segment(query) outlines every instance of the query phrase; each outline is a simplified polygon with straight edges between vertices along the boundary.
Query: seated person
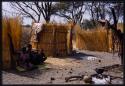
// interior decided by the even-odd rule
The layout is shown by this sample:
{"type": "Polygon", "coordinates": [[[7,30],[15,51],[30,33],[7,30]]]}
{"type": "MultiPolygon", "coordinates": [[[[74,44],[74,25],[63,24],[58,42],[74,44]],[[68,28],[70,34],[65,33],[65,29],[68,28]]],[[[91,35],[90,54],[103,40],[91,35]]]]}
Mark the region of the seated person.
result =
{"type": "Polygon", "coordinates": [[[47,58],[43,52],[43,51],[42,49],[40,53],[33,52],[32,49],[32,45],[30,44],[28,44],[27,47],[28,48],[27,51],[29,53],[29,57],[31,58],[29,58],[31,63],[35,65],[38,65],[44,62],[47,58]]]}
{"type": "Polygon", "coordinates": [[[38,62],[37,60],[38,64],[39,64],[43,63],[47,58],[44,53],[42,49],[41,49],[40,53],[37,54],[37,55],[38,60],[37,58],[38,62]]]}
{"type": "Polygon", "coordinates": [[[29,56],[27,52],[26,51],[26,47],[23,47],[20,53],[20,55],[18,61],[18,65],[22,67],[27,69],[32,68],[33,65],[31,64],[29,60],[29,56]]]}
{"type": "Polygon", "coordinates": [[[29,55],[29,61],[33,64],[34,64],[36,57],[36,53],[32,51],[32,46],[33,45],[29,44],[27,46],[27,52],[29,55]]]}

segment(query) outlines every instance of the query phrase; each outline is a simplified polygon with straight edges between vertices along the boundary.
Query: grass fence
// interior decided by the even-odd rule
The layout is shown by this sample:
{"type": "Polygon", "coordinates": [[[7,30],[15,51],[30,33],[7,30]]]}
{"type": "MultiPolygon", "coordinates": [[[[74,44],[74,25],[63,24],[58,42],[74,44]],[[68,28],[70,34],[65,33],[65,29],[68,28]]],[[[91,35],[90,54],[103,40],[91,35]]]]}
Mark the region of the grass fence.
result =
{"type": "Polygon", "coordinates": [[[20,17],[11,18],[3,17],[2,22],[2,50],[3,48],[2,53],[3,67],[3,68],[7,69],[11,67],[12,65],[10,64],[13,64],[12,61],[14,58],[12,54],[13,49],[15,51],[20,49],[21,47],[21,34],[22,36],[21,32],[22,32],[21,26],[21,22],[19,18],[20,17]]]}
{"type": "Polygon", "coordinates": [[[33,47],[33,48],[37,48],[38,50],[43,49],[46,55],[49,56],[64,56],[71,52],[71,48],[72,46],[70,45],[71,39],[71,35],[70,33],[71,29],[70,25],[66,24],[68,25],[60,24],[49,23],[47,24],[43,24],[42,26],[43,30],[39,33],[38,34],[38,39],[39,39],[38,43],[31,42],[31,43],[33,47]]]}
{"type": "Polygon", "coordinates": [[[76,47],[79,49],[89,50],[94,51],[111,51],[112,47],[112,45],[111,34],[112,34],[110,30],[108,35],[106,29],[101,28],[103,27],[98,27],[97,29],[89,30],[90,31],[82,30],[79,28],[77,28],[76,35],[76,47]]]}

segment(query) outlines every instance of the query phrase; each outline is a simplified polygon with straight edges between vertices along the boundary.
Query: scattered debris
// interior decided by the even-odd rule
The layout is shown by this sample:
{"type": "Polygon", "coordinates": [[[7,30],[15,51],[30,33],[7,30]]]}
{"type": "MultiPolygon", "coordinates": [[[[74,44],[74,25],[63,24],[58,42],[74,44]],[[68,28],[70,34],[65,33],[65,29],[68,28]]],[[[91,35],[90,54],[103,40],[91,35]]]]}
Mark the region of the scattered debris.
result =
{"type": "Polygon", "coordinates": [[[87,60],[93,61],[91,60],[96,60],[97,58],[98,57],[89,56],[88,55],[87,60]]]}
{"type": "Polygon", "coordinates": [[[52,83],[52,81],[47,82],[50,83],[52,83]]]}
{"type": "Polygon", "coordinates": [[[59,70],[62,70],[64,68],[59,68],[59,70]]]}
{"type": "Polygon", "coordinates": [[[92,80],[91,76],[87,76],[86,74],[86,77],[85,75],[83,79],[85,83],[92,83],[92,80]]]}
{"type": "Polygon", "coordinates": [[[98,62],[101,62],[101,60],[98,60],[98,62]]]}
{"type": "Polygon", "coordinates": [[[95,70],[97,74],[102,74],[104,72],[104,68],[96,68],[95,70]]]}
{"type": "Polygon", "coordinates": [[[55,78],[53,77],[51,77],[51,80],[55,80],[55,78]]]}
{"type": "Polygon", "coordinates": [[[92,80],[93,84],[111,84],[111,77],[106,75],[98,74],[94,76],[92,76],[92,80]]]}
{"type": "MultiPolygon", "coordinates": [[[[101,67],[99,67],[104,69],[104,71],[112,70],[111,69],[123,67],[121,65],[117,64],[115,64],[113,65],[101,67]]],[[[124,68],[120,68],[122,69],[124,68]]]]}
{"type": "Polygon", "coordinates": [[[70,75],[72,72],[73,71],[69,71],[70,75]]]}
{"type": "Polygon", "coordinates": [[[50,68],[55,70],[43,70],[42,69],[20,73],[21,72],[17,73],[9,71],[3,71],[3,83],[6,84],[15,84],[22,83],[27,84],[27,81],[29,84],[29,82],[34,84],[38,84],[39,81],[39,84],[63,84],[61,83],[66,84],[93,84],[93,82],[92,82],[95,77],[93,79],[91,75],[95,73],[95,71],[93,71],[93,68],[97,68],[97,67],[102,68],[104,68],[104,74],[108,76],[110,76],[111,82],[111,84],[123,84],[123,70],[122,66],[118,65],[113,65],[116,64],[120,64],[120,62],[118,58],[112,60],[112,57],[110,54],[105,56],[103,53],[103,54],[105,59],[102,58],[103,56],[96,55],[97,56],[101,57],[94,61],[93,60],[91,65],[90,62],[85,60],[80,60],[80,64],[77,63],[78,60],[75,60],[71,58],[64,59],[63,60],[65,61],[59,61],[62,60],[62,59],[56,58],[48,58],[46,62],[47,62],[47,66],[48,66],[52,67],[50,68]],[[73,74],[76,74],[76,76],[79,75],[77,76],[86,75],[82,78],[71,78],[68,80],[66,79],[65,81],[65,77],[73,76],[73,74]],[[101,65],[96,65],[97,62],[99,64],[100,61],[98,60],[101,60],[101,65]],[[61,63],[66,65],[62,67],[61,63]],[[31,80],[31,74],[33,78],[31,80]],[[59,63],[61,64],[59,65],[58,63],[59,63]],[[111,59],[108,58],[110,58],[111,56],[111,59]],[[65,75],[67,74],[68,76],[65,75]],[[16,76],[19,75],[21,76],[16,76]],[[34,79],[37,78],[39,79],[34,79]],[[105,58],[106,56],[107,58],[105,58]],[[52,76],[52,80],[51,78],[52,76]],[[54,80],[53,78],[54,76],[54,80]],[[25,82],[24,80],[25,78],[25,82]],[[42,78],[43,77],[45,78],[42,78]],[[59,78],[56,78],[57,77],[59,78]],[[17,80],[14,80],[15,79],[17,80]]]}
{"type": "Polygon", "coordinates": [[[67,77],[65,78],[65,82],[66,82],[78,79],[82,80],[84,76],[85,75],[80,75],[82,76],[73,76],[67,77]]]}
{"type": "Polygon", "coordinates": [[[119,78],[112,80],[112,83],[115,84],[123,84],[124,83],[123,79],[117,79],[119,78]]]}

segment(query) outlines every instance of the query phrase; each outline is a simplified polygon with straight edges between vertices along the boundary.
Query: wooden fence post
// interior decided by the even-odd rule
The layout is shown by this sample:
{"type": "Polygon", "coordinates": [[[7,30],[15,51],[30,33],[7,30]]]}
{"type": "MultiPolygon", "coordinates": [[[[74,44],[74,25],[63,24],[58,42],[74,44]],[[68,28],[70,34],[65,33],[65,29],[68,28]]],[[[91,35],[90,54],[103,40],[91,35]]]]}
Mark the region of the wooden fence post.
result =
{"type": "Polygon", "coordinates": [[[53,29],[53,44],[52,42],[53,46],[53,47],[52,51],[53,49],[52,53],[53,51],[53,56],[55,56],[56,48],[56,32],[54,31],[56,31],[54,27],[53,29]]]}

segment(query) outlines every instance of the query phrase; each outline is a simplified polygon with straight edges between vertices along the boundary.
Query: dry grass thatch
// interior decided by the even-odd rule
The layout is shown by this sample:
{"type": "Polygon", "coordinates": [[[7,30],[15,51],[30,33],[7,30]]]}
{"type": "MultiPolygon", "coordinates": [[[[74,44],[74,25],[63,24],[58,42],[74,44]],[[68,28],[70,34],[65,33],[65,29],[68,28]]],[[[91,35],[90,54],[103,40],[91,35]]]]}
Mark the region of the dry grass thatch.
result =
{"type": "Polygon", "coordinates": [[[32,43],[33,48],[37,48],[38,47],[39,51],[41,49],[43,49],[45,53],[47,56],[52,56],[50,55],[55,56],[63,56],[67,54],[68,53],[70,53],[70,47],[73,47],[71,46],[70,45],[70,41],[71,43],[70,38],[70,33],[69,33],[71,28],[70,25],[54,24],[51,23],[47,24],[43,24],[42,26],[43,30],[39,33],[38,34],[39,41],[37,46],[37,44],[38,43],[32,43]]]}
{"type": "Polygon", "coordinates": [[[112,47],[111,32],[110,30],[108,35],[107,32],[107,31],[101,27],[99,27],[96,29],[95,29],[88,31],[79,29],[81,28],[79,27],[76,32],[76,47],[80,49],[82,49],[94,51],[109,51],[110,50],[111,52],[112,47]]]}
{"type": "Polygon", "coordinates": [[[11,46],[12,48],[12,44],[15,51],[20,49],[21,45],[20,46],[21,40],[21,23],[18,17],[14,18],[10,18],[4,17],[2,20],[2,46],[3,46],[2,50],[3,48],[2,53],[3,57],[2,55],[3,59],[2,57],[3,63],[3,68],[5,68],[6,69],[11,67],[12,53],[11,54],[12,51],[11,46]]]}

